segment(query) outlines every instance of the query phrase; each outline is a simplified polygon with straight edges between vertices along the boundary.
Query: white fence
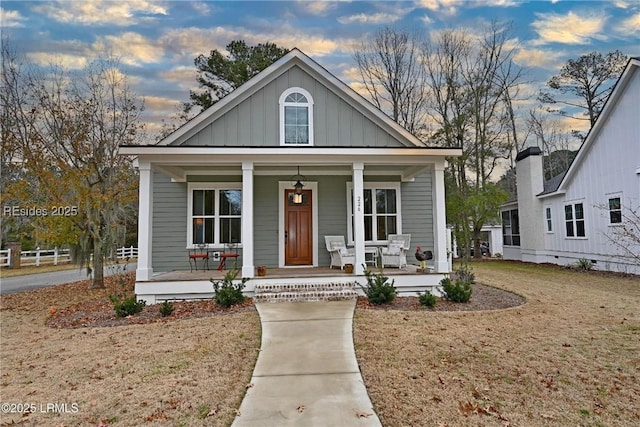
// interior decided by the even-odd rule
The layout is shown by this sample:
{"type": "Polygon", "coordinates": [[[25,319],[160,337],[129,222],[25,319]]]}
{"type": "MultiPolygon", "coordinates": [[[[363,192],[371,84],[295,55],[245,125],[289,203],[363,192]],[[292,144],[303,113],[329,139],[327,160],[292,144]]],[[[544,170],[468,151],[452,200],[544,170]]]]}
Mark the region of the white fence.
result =
{"type": "MultiPolygon", "coordinates": [[[[49,249],[45,250],[38,248],[36,250],[28,251],[21,251],[20,266],[38,266],[46,264],[56,265],[70,262],[71,258],[69,249],[49,249]]],[[[121,247],[116,249],[116,258],[121,259],[136,258],[138,254],[138,248],[131,246],[129,247],[121,247]]],[[[11,249],[6,250],[0,250],[0,267],[11,267],[11,249]]]]}

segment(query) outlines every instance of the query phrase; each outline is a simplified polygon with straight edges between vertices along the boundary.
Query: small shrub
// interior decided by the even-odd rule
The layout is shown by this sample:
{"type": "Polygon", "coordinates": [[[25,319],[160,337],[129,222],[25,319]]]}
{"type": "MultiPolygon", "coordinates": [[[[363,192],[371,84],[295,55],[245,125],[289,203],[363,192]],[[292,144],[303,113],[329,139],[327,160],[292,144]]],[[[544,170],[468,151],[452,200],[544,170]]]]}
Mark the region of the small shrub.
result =
{"type": "Polygon", "coordinates": [[[593,269],[594,268],[594,264],[590,260],[583,258],[579,258],[575,265],[575,268],[581,271],[589,271],[593,269]]]}
{"type": "Polygon", "coordinates": [[[223,280],[211,280],[214,290],[214,299],[217,304],[227,308],[240,303],[244,302],[246,298],[241,291],[245,288],[245,283],[250,279],[246,278],[242,278],[241,283],[233,283],[238,274],[238,270],[234,269],[227,272],[223,280]]]}
{"type": "Polygon", "coordinates": [[[471,283],[467,281],[457,280],[454,282],[449,278],[445,278],[440,281],[440,285],[442,286],[445,298],[450,301],[457,302],[465,303],[469,301],[472,294],[472,290],[471,283]]]}
{"type": "Polygon", "coordinates": [[[135,294],[128,297],[123,297],[112,295],[109,297],[114,306],[114,311],[118,317],[125,317],[141,312],[146,304],[145,301],[141,300],[137,301],[135,294]]]}
{"type": "Polygon", "coordinates": [[[431,293],[431,292],[427,290],[423,293],[418,295],[419,301],[422,306],[430,307],[434,307],[436,305],[437,301],[437,297],[432,294],[431,293]]]}
{"type": "Polygon", "coordinates": [[[174,312],[175,308],[173,303],[169,301],[165,301],[160,305],[159,310],[163,318],[171,315],[174,312]]]}
{"type": "Polygon", "coordinates": [[[374,304],[383,304],[392,302],[395,298],[397,293],[394,285],[394,281],[388,282],[388,277],[381,272],[377,274],[373,274],[370,270],[365,270],[365,275],[368,283],[364,286],[358,284],[363,290],[369,301],[374,304]]]}

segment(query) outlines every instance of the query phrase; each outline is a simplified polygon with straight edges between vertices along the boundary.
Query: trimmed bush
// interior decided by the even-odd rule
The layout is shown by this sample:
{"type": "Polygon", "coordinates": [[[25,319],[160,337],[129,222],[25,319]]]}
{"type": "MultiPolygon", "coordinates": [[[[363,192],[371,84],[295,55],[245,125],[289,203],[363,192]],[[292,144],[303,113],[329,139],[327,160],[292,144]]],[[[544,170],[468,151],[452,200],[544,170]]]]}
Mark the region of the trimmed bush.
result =
{"type": "Polygon", "coordinates": [[[393,279],[389,284],[388,277],[381,272],[377,274],[373,274],[370,270],[365,270],[365,274],[367,281],[367,285],[363,286],[358,283],[370,302],[374,304],[383,304],[392,302],[395,298],[397,294],[393,279]]]}
{"type": "Polygon", "coordinates": [[[159,310],[163,318],[171,315],[174,312],[175,308],[172,302],[168,301],[164,301],[160,306],[159,310]]]}
{"type": "Polygon", "coordinates": [[[249,279],[243,277],[240,283],[233,283],[239,272],[239,271],[235,269],[227,272],[223,280],[211,280],[214,290],[214,300],[219,305],[227,308],[240,303],[244,302],[246,298],[241,291],[245,288],[245,284],[249,279]]]}
{"type": "Polygon", "coordinates": [[[433,307],[436,305],[437,301],[437,297],[432,294],[431,293],[431,292],[427,290],[423,293],[418,295],[419,301],[422,306],[429,307],[433,307]]]}
{"type": "Polygon", "coordinates": [[[134,295],[122,298],[118,296],[112,295],[109,297],[114,306],[114,311],[118,317],[125,317],[141,312],[146,304],[143,300],[136,301],[136,296],[134,295]]]}

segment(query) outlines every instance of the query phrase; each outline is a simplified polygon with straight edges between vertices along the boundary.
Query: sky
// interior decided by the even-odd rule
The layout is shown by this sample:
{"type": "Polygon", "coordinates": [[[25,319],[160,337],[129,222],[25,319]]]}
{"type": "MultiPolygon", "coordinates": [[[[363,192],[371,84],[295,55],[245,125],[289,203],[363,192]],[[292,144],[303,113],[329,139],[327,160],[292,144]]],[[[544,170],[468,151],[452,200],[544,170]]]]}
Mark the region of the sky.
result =
{"type": "Polygon", "coordinates": [[[188,101],[190,89],[197,89],[194,58],[215,49],[223,50],[230,41],[242,39],[249,44],[272,42],[287,48],[297,47],[347,84],[357,87],[353,50],[384,25],[415,32],[428,39],[444,28],[465,28],[474,33],[492,21],[513,23],[515,51],[514,62],[526,70],[530,92],[534,93],[570,59],[594,51],[605,53],[618,49],[628,56],[640,56],[640,0],[573,1],[473,0],[359,1],[193,1],[108,0],[6,1],[0,3],[0,26],[3,34],[18,51],[37,64],[59,63],[70,69],[80,69],[102,52],[108,51],[118,56],[134,92],[145,100],[144,118],[149,134],[159,131],[161,119],[175,114],[180,103],[188,101]]]}

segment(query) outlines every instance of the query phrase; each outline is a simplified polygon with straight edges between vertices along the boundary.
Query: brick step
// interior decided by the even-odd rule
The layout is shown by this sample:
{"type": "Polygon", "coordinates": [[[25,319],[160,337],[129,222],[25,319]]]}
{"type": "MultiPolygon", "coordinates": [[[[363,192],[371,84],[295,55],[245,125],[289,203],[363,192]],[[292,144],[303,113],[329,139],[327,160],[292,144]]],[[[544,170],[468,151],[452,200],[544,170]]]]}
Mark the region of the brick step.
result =
{"type": "Polygon", "coordinates": [[[306,283],[284,284],[257,284],[254,291],[254,301],[259,302],[282,302],[305,301],[323,301],[353,299],[357,297],[357,293],[353,282],[346,282],[342,283],[306,283]]]}

